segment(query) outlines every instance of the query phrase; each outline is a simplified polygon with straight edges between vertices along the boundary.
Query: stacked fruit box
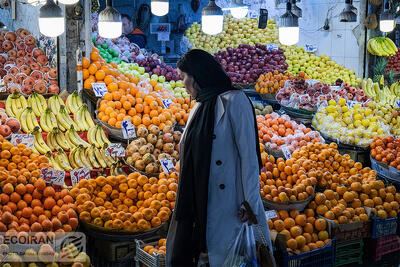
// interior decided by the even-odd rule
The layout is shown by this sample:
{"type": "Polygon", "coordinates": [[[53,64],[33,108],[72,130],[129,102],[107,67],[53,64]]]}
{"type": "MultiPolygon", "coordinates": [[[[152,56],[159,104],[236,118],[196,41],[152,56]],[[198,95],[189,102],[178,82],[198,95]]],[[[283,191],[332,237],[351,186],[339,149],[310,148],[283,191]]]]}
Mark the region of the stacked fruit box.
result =
{"type": "Polygon", "coordinates": [[[362,264],[363,260],[362,261],[363,255],[363,245],[364,247],[363,239],[357,239],[359,240],[355,240],[339,243],[336,244],[335,267],[345,265],[352,263],[355,263],[362,264]]]}

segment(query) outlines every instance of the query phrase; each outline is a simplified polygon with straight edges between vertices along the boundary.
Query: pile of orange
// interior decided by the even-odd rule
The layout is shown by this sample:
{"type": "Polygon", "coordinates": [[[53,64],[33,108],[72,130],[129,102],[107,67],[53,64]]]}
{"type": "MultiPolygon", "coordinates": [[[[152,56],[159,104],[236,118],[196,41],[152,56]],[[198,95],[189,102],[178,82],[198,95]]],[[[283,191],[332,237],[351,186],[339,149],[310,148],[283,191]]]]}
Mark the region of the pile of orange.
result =
{"type": "Polygon", "coordinates": [[[124,230],[132,232],[138,232],[157,227],[168,220],[174,207],[177,189],[177,173],[171,173],[169,177],[165,174],[161,173],[158,178],[154,177],[149,178],[135,171],[127,176],[122,175],[105,177],[100,176],[95,179],[86,180],[82,180],[71,189],[70,194],[75,200],[75,204],[81,221],[109,229],[124,230]]]}
{"type": "MultiPolygon", "coordinates": [[[[276,70],[275,71],[260,75],[255,86],[255,90],[260,93],[263,94],[269,93],[273,94],[277,94],[278,93],[280,89],[284,88],[285,83],[287,79],[294,80],[296,77],[292,74],[287,72],[283,74],[284,73],[280,73],[276,70]]],[[[305,79],[309,79],[309,78],[304,72],[300,72],[298,75],[299,78],[305,79]]]]}
{"type": "Polygon", "coordinates": [[[165,256],[166,254],[166,240],[164,237],[157,242],[157,245],[147,245],[142,249],[146,252],[151,255],[156,254],[160,254],[161,256],[165,256]]]}
{"type": "Polygon", "coordinates": [[[64,189],[57,193],[52,186],[46,186],[46,182],[40,178],[33,184],[19,184],[15,186],[10,183],[6,183],[2,188],[2,192],[0,195],[0,232],[12,231],[17,232],[46,232],[50,231],[61,232],[69,232],[75,230],[78,225],[78,221],[73,198],[70,195],[68,190],[64,189]]]}
{"type": "Polygon", "coordinates": [[[172,100],[175,102],[173,103],[169,106],[169,110],[174,114],[176,120],[179,125],[186,125],[186,124],[188,120],[191,108],[193,108],[194,104],[195,104],[195,100],[190,100],[190,98],[177,98],[172,100]]]}
{"type": "Polygon", "coordinates": [[[260,186],[261,196],[269,200],[276,202],[288,203],[290,201],[298,201],[306,199],[314,194],[314,187],[317,183],[317,179],[314,177],[309,177],[306,172],[302,167],[301,163],[291,158],[286,160],[286,161],[282,158],[275,159],[272,155],[268,155],[259,179],[260,181],[260,186]]]}
{"type": "Polygon", "coordinates": [[[371,144],[370,145],[371,151],[370,153],[372,158],[399,170],[400,170],[400,137],[394,138],[393,136],[381,137],[375,136],[371,144]]]}
{"type": "Polygon", "coordinates": [[[0,146],[1,150],[0,155],[0,185],[3,186],[8,183],[14,186],[20,184],[35,183],[38,178],[39,180],[41,173],[41,168],[48,168],[50,167],[48,158],[42,154],[41,156],[33,152],[29,149],[22,143],[15,146],[1,136],[0,137],[0,146]]]}
{"type": "Polygon", "coordinates": [[[276,211],[277,217],[271,220],[268,220],[269,227],[270,229],[286,236],[286,241],[287,249],[296,253],[306,252],[312,250],[323,247],[330,242],[328,231],[327,233],[327,222],[322,218],[315,218],[315,215],[312,210],[307,210],[303,213],[301,213],[297,210],[290,210],[289,212],[285,210],[276,211]]]}
{"type": "Polygon", "coordinates": [[[335,220],[336,223],[343,224],[356,221],[367,221],[368,217],[363,207],[370,207],[373,213],[382,219],[396,217],[399,211],[400,194],[396,192],[395,186],[387,186],[380,180],[376,179],[377,175],[376,171],[372,170],[368,167],[363,167],[360,162],[354,162],[348,154],[340,155],[337,149],[337,144],[333,143],[329,144],[311,143],[293,152],[291,159],[300,166],[299,170],[305,172],[306,178],[316,180],[318,185],[322,188],[326,188],[325,192],[316,194],[315,199],[309,204],[309,208],[314,210],[316,214],[323,216],[329,219],[335,220]]]}

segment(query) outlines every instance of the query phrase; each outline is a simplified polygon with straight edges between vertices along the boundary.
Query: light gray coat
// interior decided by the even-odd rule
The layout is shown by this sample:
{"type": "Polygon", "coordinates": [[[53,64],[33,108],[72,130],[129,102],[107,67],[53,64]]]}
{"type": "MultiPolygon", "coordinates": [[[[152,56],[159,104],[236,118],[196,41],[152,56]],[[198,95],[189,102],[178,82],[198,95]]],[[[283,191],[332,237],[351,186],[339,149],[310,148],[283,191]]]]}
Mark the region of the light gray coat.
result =
{"type": "MultiPolygon", "coordinates": [[[[207,220],[207,247],[210,266],[215,267],[222,266],[231,245],[237,235],[242,224],[238,218],[238,211],[242,202],[247,200],[255,213],[264,235],[271,249],[270,235],[260,194],[259,181],[259,167],[256,152],[253,113],[251,105],[248,99],[242,91],[234,90],[218,95],[215,111],[214,139],[212,147],[208,193],[207,220]]],[[[168,255],[168,248],[174,240],[174,234],[176,227],[175,216],[173,215],[167,239],[167,266],[171,266],[168,255]]],[[[200,104],[197,103],[190,114],[188,125],[200,104]]],[[[259,241],[258,230],[254,227],[255,236],[259,241]]],[[[186,137],[184,132],[182,140],[186,137]]]]}

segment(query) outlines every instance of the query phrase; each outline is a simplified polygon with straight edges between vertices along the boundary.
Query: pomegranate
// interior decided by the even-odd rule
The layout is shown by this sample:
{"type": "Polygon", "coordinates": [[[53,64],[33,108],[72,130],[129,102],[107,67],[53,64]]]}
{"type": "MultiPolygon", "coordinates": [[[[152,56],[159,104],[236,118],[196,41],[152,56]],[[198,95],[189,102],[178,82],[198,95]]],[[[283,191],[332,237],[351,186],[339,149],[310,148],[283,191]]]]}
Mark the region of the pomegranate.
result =
{"type": "Polygon", "coordinates": [[[48,58],[44,55],[39,55],[36,59],[38,63],[42,65],[43,66],[47,64],[48,62],[48,58]]]}
{"type": "Polygon", "coordinates": [[[49,86],[48,89],[48,93],[53,94],[58,94],[60,90],[58,86],[59,85],[53,84],[49,86]]]}
{"type": "Polygon", "coordinates": [[[31,72],[30,76],[36,80],[42,79],[43,77],[43,73],[37,70],[35,70],[31,72]]]}
{"type": "Polygon", "coordinates": [[[26,35],[24,39],[25,41],[25,42],[28,46],[35,45],[36,41],[36,40],[33,36],[29,35],[27,35],[27,37],[26,35]]]}
{"type": "Polygon", "coordinates": [[[4,76],[3,81],[4,79],[4,83],[7,84],[14,83],[15,79],[15,76],[11,74],[7,74],[9,75],[4,76]]]}
{"type": "Polygon", "coordinates": [[[4,124],[8,117],[6,113],[4,111],[0,111],[0,120],[1,124],[4,124]]]}
{"type": "Polygon", "coordinates": [[[12,47],[14,47],[12,42],[8,41],[4,41],[2,45],[2,47],[5,51],[9,51],[10,50],[14,48],[12,47]]]}
{"type": "Polygon", "coordinates": [[[11,128],[7,125],[0,125],[0,134],[4,137],[8,137],[12,132],[11,133],[11,128]]]}
{"type": "Polygon", "coordinates": [[[28,85],[23,85],[21,89],[21,92],[26,95],[30,95],[33,91],[33,87],[28,85]]]}
{"type": "Polygon", "coordinates": [[[38,93],[41,94],[42,94],[46,93],[47,89],[47,85],[45,81],[43,80],[37,80],[34,86],[33,85],[33,90],[38,93]]]}
{"type": "Polygon", "coordinates": [[[37,59],[39,56],[45,56],[45,54],[43,50],[42,49],[35,47],[37,48],[33,49],[32,53],[33,57],[37,59]]]}
{"type": "Polygon", "coordinates": [[[14,83],[12,85],[8,85],[8,92],[11,94],[16,93],[20,93],[20,86],[14,83]]]}
{"type": "Polygon", "coordinates": [[[25,75],[30,75],[31,71],[30,67],[27,65],[22,65],[20,68],[20,70],[21,72],[27,74],[25,75]]]}
{"type": "Polygon", "coordinates": [[[16,62],[17,67],[21,67],[25,62],[24,58],[19,57],[17,58],[15,64],[16,62]]]}
{"type": "Polygon", "coordinates": [[[5,35],[5,39],[9,41],[14,42],[17,36],[16,35],[14,32],[9,32],[5,35]]]}
{"type": "Polygon", "coordinates": [[[50,77],[54,79],[57,78],[57,69],[53,68],[51,68],[48,73],[50,77]]]}
{"type": "Polygon", "coordinates": [[[18,85],[22,85],[23,82],[27,76],[26,74],[22,73],[18,73],[15,77],[15,83],[20,84],[18,85]]]}

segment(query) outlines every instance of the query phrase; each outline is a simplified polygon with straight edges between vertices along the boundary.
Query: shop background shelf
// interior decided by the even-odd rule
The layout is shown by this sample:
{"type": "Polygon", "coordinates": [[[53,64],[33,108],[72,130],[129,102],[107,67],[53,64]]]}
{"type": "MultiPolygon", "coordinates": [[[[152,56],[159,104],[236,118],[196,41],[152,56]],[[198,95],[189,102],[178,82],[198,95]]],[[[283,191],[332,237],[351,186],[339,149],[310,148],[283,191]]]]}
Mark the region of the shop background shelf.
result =
{"type": "Polygon", "coordinates": [[[335,240],[333,239],[327,244],[323,247],[318,249],[296,255],[296,254],[291,255],[288,251],[281,252],[283,251],[275,251],[275,258],[280,267],[312,267],[316,266],[323,267],[330,267],[335,266],[335,240]]]}
{"type": "Polygon", "coordinates": [[[355,263],[362,264],[363,262],[363,245],[364,247],[363,239],[357,239],[359,240],[355,240],[347,242],[340,243],[336,243],[336,251],[335,266],[339,266],[346,265],[351,263],[355,263]]]}
{"type": "Polygon", "coordinates": [[[397,217],[393,218],[385,219],[386,220],[376,218],[372,218],[372,233],[371,237],[374,238],[378,238],[396,234],[397,230],[397,217]]]}

